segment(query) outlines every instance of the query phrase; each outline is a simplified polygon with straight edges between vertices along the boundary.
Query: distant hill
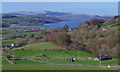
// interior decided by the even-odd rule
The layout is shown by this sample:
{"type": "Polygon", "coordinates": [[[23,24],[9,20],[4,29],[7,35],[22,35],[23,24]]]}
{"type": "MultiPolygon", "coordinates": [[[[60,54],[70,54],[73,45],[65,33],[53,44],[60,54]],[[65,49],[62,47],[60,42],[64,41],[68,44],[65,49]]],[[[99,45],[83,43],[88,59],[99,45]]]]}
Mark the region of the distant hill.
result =
{"type": "Polygon", "coordinates": [[[15,12],[7,13],[3,13],[3,15],[13,15],[17,16],[26,15],[30,15],[43,16],[57,16],[63,18],[67,18],[65,19],[72,18],[72,19],[76,18],[80,19],[81,18],[95,18],[93,17],[98,18],[111,18],[114,16],[104,16],[94,15],[80,14],[69,13],[61,12],[45,11],[31,12],[19,11],[21,12],[15,12]]]}
{"type": "Polygon", "coordinates": [[[16,25],[33,25],[31,26],[39,25],[43,25],[45,23],[50,23],[59,22],[62,20],[60,18],[53,16],[42,16],[28,15],[23,15],[19,16],[11,15],[3,15],[2,18],[2,27],[10,27],[16,25]]]}
{"type": "Polygon", "coordinates": [[[73,21],[78,21],[82,22],[89,19],[94,18],[101,18],[106,19],[113,18],[113,16],[103,16],[93,15],[81,14],[71,14],[67,15],[64,15],[60,17],[62,20],[73,21]]]}
{"type": "Polygon", "coordinates": [[[32,15],[45,16],[58,16],[71,14],[72,13],[59,12],[46,11],[33,12],[29,12],[19,11],[21,12],[17,12],[5,13],[2,14],[6,15],[13,15],[17,16],[26,15],[32,15]]]}
{"type": "Polygon", "coordinates": [[[69,13],[61,12],[44,11],[34,12],[27,12],[21,11],[19,12],[4,13],[3,12],[2,19],[3,17],[2,27],[8,27],[12,25],[43,25],[45,23],[51,23],[63,21],[77,21],[82,22],[89,19],[94,18],[101,18],[108,19],[113,17],[111,16],[102,16],[94,15],[80,14],[69,13]]]}

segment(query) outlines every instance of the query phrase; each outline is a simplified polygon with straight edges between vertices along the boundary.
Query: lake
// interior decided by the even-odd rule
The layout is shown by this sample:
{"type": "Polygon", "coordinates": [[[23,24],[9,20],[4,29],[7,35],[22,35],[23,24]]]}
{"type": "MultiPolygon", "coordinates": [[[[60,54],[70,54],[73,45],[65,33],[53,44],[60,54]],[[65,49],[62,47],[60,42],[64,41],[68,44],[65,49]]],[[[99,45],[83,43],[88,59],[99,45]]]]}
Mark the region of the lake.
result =
{"type": "Polygon", "coordinates": [[[20,25],[12,26],[15,27],[43,27],[56,28],[61,28],[65,25],[68,25],[70,29],[71,28],[80,26],[80,23],[82,22],[72,21],[65,21],[63,22],[51,23],[47,23],[43,25],[32,26],[20,25]]]}

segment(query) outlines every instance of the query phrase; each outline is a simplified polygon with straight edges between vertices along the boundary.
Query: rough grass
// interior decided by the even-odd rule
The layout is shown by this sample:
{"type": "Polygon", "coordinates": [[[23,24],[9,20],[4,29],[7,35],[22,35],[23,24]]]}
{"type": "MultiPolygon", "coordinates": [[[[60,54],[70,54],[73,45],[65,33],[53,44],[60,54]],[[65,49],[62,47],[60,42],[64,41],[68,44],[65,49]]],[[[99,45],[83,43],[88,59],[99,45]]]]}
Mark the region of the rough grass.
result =
{"type": "Polygon", "coordinates": [[[41,34],[41,31],[47,31],[45,30],[49,31],[51,29],[49,28],[40,29],[39,27],[8,27],[6,28],[2,28],[3,31],[1,32],[5,33],[4,32],[8,34],[3,34],[2,33],[2,38],[10,37],[14,35],[21,35],[33,33],[34,34],[41,34]],[[31,30],[29,29],[34,30],[38,30],[38,33],[37,31],[35,32],[24,32],[24,30],[31,30]]]}
{"type": "Polygon", "coordinates": [[[47,63],[43,63],[34,61],[27,60],[21,59],[23,60],[15,60],[15,63],[18,64],[45,64],[47,63]]]}
{"type": "Polygon", "coordinates": [[[30,64],[32,65],[28,64],[13,64],[15,65],[9,64],[5,64],[7,65],[3,65],[2,69],[3,67],[3,70],[118,70],[118,68],[105,68],[99,67],[85,66],[81,66],[67,65],[55,65],[41,64],[30,64]]]}
{"type": "Polygon", "coordinates": [[[2,58],[2,64],[11,64],[4,58],[2,58]]]}
{"type": "Polygon", "coordinates": [[[84,51],[80,51],[80,50],[66,50],[66,52],[65,51],[59,51],[59,50],[43,50],[43,51],[33,50],[33,51],[30,51],[30,50],[15,50],[15,51],[12,51],[12,50],[10,51],[9,50],[5,52],[6,54],[11,54],[12,55],[14,53],[15,56],[21,56],[21,57],[31,57],[36,55],[43,54],[46,55],[47,57],[83,57],[83,58],[86,58],[86,57],[94,57],[90,54],[84,51]],[[67,52],[67,53],[66,53],[67,52]]]}
{"type": "Polygon", "coordinates": [[[68,57],[70,55],[68,55],[62,51],[52,50],[48,50],[46,51],[8,51],[4,52],[7,54],[11,54],[12,56],[13,52],[15,56],[26,57],[31,57],[35,55],[43,54],[47,56],[48,57],[68,57]]]}
{"type": "MultiPolygon", "coordinates": [[[[57,64],[77,64],[90,65],[95,65],[96,66],[100,64],[100,61],[88,60],[77,60],[74,62],[69,62],[65,59],[44,59],[43,61],[49,62],[57,64]]],[[[105,65],[114,64],[118,64],[118,60],[108,60],[106,61],[101,61],[101,65],[105,65]]]]}
{"type": "Polygon", "coordinates": [[[20,49],[31,50],[48,50],[59,49],[57,46],[52,44],[53,43],[47,42],[43,42],[41,43],[37,43],[26,45],[22,47],[16,49],[20,49]]]}
{"type": "Polygon", "coordinates": [[[93,55],[87,52],[80,50],[66,50],[67,52],[71,54],[72,57],[85,57],[83,58],[88,57],[95,57],[93,55]]]}
{"type": "MultiPolygon", "coordinates": [[[[66,52],[71,53],[72,53],[72,56],[68,54],[63,51],[55,50],[48,50],[44,51],[8,51],[5,53],[13,55],[12,54],[14,53],[16,57],[20,56],[18,57],[23,57],[32,58],[36,55],[44,54],[45,55],[48,57],[52,58],[56,57],[60,58],[58,57],[65,57],[66,59],[45,59],[43,61],[49,62],[57,64],[78,64],[93,65],[99,65],[100,61],[88,60],[78,60],[74,62],[67,62],[66,60],[69,57],[79,57],[77,56],[75,56],[77,51],[78,50],[69,50],[66,52]]],[[[108,60],[106,61],[101,61],[102,66],[103,65],[114,64],[118,64],[118,60],[108,60]]],[[[91,56],[92,58],[92,55],[83,51],[79,51],[79,52],[81,55],[79,55],[80,58],[82,56],[83,58],[86,57],[84,58],[89,57],[91,56]]],[[[20,62],[22,62],[21,60],[20,62]]],[[[24,64],[24,61],[23,62],[24,64]]]]}
{"type": "Polygon", "coordinates": [[[12,45],[10,44],[14,43],[24,40],[22,39],[12,39],[10,40],[3,40],[2,43],[4,45],[12,45]]]}

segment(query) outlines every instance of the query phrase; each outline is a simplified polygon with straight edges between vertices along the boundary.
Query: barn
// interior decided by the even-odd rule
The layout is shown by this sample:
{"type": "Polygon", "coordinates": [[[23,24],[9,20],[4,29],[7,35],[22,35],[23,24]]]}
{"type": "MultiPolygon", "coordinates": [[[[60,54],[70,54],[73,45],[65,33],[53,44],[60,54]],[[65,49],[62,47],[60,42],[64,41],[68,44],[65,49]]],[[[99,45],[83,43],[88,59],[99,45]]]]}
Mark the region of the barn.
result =
{"type": "Polygon", "coordinates": [[[113,59],[109,56],[100,56],[102,57],[97,57],[98,59],[102,61],[105,60],[109,60],[113,59]]]}

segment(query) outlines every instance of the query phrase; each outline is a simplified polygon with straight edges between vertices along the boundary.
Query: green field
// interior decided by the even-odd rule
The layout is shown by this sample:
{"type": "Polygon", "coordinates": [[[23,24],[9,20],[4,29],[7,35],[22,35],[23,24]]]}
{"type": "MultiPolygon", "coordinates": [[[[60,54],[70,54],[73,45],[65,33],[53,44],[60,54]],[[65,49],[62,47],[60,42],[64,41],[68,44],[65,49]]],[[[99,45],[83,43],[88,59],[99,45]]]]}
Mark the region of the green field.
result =
{"type": "Polygon", "coordinates": [[[47,42],[44,42],[40,43],[36,43],[23,46],[24,47],[17,48],[15,49],[19,49],[32,50],[48,50],[59,49],[59,47],[56,47],[58,46],[51,44],[53,43],[47,42]]]}
{"type": "MultiPolygon", "coordinates": [[[[89,61],[91,60],[87,61],[78,60],[75,62],[67,62],[66,60],[62,59],[54,59],[56,60],[51,59],[47,60],[49,59],[43,60],[44,61],[53,63],[55,64],[50,64],[38,62],[26,60],[15,60],[15,63],[17,64],[12,65],[14,64],[9,64],[3,57],[3,61],[4,63],[2,67],[3,70],[116,70],[119,68],[104,68],[100,67],[90,66],[87,64],[93,65],[97,65],[100,63],[97,61],[89,61]],[[67,65],[70,64],[84,64],[82,66],[80,65],[67,65]],[[59,64],[63,64],[64,65],[59,65],[59,64]]],[[[109,61],[102,61],[102,65],[105,64],[112,62],[118,61],[116,60],[111,60],[109,61]]]]}
{"type": "MultiPolygon", "coordinates": [[[[12,54],[10,55],[14,54],[16,58],[17,57],[22,57],[34,59],[34,57],[35,57],[42,54],[46,56],[46,57],[53,58],[60,58],[60,59],[45,59],[39,60],[42,61],[58,64],[78,64],[93,65],[99,65],[100,61],[88,60],[79,60],[79,59],[74,62],[68,62],[65,60],[69,57],[73,57],[77,58],[78,56],[84,58],[90,57],[95,58],[95,57],[90,54],[86,52],[82,51],[79,50],[79,54],[78,55],[78,50],[66,50],[66,52],[64,51],[55,50],[51,50],[37,51],[38,50],[34,51],[36,50],[31,51],[27,51],[23,50],[19,51],[20,50],[17,50],[13,51],[6,51],[6,54],[12,54]],[[66,59],[61,59],[62,58],[64,58],[66,59]]],[[[118,64],[118,60],[109,60],[105,61],[101,61],[101,65],[116,64],[118,64]]],[[[23,61],[19,60],[18,60],[19,63],[23,61]]],[[[38,59],[43,57],[37,57],[38,59]]]]}
{"type": "MultiPolygon", "coordinates": [[[[88,60],[77,60],[74,62],[69,62],[65,59],[44,59],[43,61],[49,62],[57,64],[76,64],[89,65],[95,65],[96,66],[100,64],[100,61],[88,60]]],[[[114,64],[118,64],[118,60],[109,60],[107,61],[101,61],[101,65],[105,65],[114,64]]]]}
{"type": "Polygon", "coordinates": [[[15,60],[15,63],[18,64],[47,64],[45,63],[39,62],[26,60],[15,60]]]}
{"type": "Polygon", "coordinates": [[[86,52],[82,51],[80,51],[80,49],[78,54],[78,50],[68,50],[64,51],[56,50],[42,50],[44,51],[38,50],[40,51],[36,50],[32,50],[34,51],[28,50],[16,50],[14,51],[10,50],[12,51],[9,50],[4,53],[9,54],[11,54],[12,56],[13,52],[15,56],[24,57],[32,57],[36,55],[43,54],[47,56],[48,57],[85,57],[83,58],[90,57],[95,57],[90,54],[86,52]],[[67,52],[67,53],[66,54],[66,52],[67,52]]]}
{"type": "Polygon", "coordinates": [[[49,31],[51,29],[49,28],[45,28],[41,29],[38,27],[9,27],[5,28],[1,28],[3,35],[2,33],[2,38],[10,37],[16,35],[23,35],[32,33],[33,34],[41,34],[42,31],[49,31]],[[36,30],[38,31],[30,32],[24,32],[24,30],[36,30]]]}
{"type": "Polygon", "coordinates": [[[71,56],[76,57],[85,57],[83,58],[88,57],[94,57],[94,56],[87,52],[80,50],[66,50],[67,52],[71,54],[71,56]]]}
{"type": "Polygon", "coordinates": [[[1,69],[6,70],[118,70],[118,68],[105,68],[99,67],[85,66],[79,66],[75,65],[77,66],[73,65],[55,65],[41,64],[17,64],[13,65],[9,64],[7,64],[1,67],[3,68],[1,69]]]}
{"type": "Polygon", "coordinates": [[[49,50],[45,51],[8,51],[5,53],[10,54],[12,55],[14,52],[15,56],[26,57],[32,57],[36,55],[43,54],[44,54],[48,57],[69,57],[69,55],[68,55],[62,51],[59,51],[55,50],[57,51],[50,50],[52,51],[49,50]]]}
{"type": "Polygon", "coordinates": [[[4,40],[2,41],[2,45],[6,46],[7,45],[12,45],[10,44],[15,43],[23,40],[25,39],[12,39],[10,40],[4,40]]]}
{"type": "MultiPolygon", "coordinates": [[[[105,68],[97,67],[95,66],[99,66],[100,62],[100,61],[88,60],[82,60],[78,59],[74,62],[69,62],[68,63],[67,58],[72,57],[79,58],[77,57],[86,58],[90,57],[94,58],[96,57],[87,52],[79,50],[61,50],[56,46],[48,42],[43,42],[41,43],[36,43],[28,45],[22,46],[24,47],[16,48],[16,50],[6,50],[3,54],[3,55],[8,54],[13,55],[13,53],[16,58],[17,58],[21,57],[19,58],[29,58],[35,60],[33,59],[39,59],[37,60],[37,61],[33,61],[22,59],[18,60],[14,60],[15,64],[13,65],[11,64],[3,58],[3,70],[117,70],[117,68],[105,68]],[[41,57],[33,58],[40,55],[44,55],[49,58],[51,59],[45,59],[44,58],[44,57],[41,57]],[[45,62],[36,62],[38,61],[43,61],[45,62]],[[52,59],[54,58],[60,58],[58,59],[52,59]],[[38,58],[42,58],[44,59],[41,59],[38,58]],[[25,50],[20,50],[23,49],[25,50]],[[63,58],[65,59],[60,59],[63,58]],[[70,65],[73,64],[75,65],[70,65]],[[82,63],[82,67],[81,65],[82,63]],[[46,62],[48,63],[45,63],[46,62]],[[60,64],[62,65],[59,65],[60,64]]],[[[101,61],[101,64],[102,65],[114,64],[118,64],[118,60],[109,60],[107,61],[101,61]]]]}
{"type": "Polygon", "coordinates": [[[2,58],[2,64],[11,64],[4,58],[2,58]]]}

